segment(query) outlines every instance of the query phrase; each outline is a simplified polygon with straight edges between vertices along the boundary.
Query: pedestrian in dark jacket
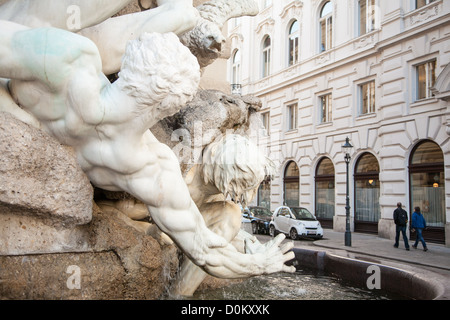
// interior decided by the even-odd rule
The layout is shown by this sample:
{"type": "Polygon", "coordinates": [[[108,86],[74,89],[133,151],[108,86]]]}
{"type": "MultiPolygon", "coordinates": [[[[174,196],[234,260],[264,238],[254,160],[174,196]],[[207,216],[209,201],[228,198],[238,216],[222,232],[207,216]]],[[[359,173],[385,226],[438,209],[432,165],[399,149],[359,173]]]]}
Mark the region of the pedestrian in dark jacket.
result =
{"type": "Polygon", "coordinates": [[[415,244],[413,246],[416,250],[419,241],[421,242],[423,246],[423,250],[426,251],[428,250],[422,234],[423,229],[427,228],[426,227],[426,222],[421,212],[419,207],[415,207],[415,210],[412,216],[412,228],[417,232],[415,244]]]}
{"type": "Polygon", "coordinates": [[[399,239],[400,233],[401,231],[403,238],[405,247],[409,252],[409,246],[408,239],[406,233],[406,228],[408,220],[408,216],[406,211],[402,208],[402,204],[398,201],[397,206],[397,207],[394,211],[393,216],[396,227],[396,234],[394,247],[398,249],[399,243],[399,239]]]}

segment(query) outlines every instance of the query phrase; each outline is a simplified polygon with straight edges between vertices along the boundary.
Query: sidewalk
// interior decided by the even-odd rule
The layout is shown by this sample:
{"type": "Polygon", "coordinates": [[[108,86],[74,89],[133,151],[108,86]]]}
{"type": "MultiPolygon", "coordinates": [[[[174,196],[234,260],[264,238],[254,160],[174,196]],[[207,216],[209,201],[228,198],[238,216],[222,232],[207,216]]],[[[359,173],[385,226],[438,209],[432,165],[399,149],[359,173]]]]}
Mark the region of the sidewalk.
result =
{"type": "MultiPolygon", "coordinates": [[[[389,239],[381,238],[375,235],[356,233],[351,233],[351,246],[345,246],[345,236],[344,232],[337,232],[329,229],[325,229],[323,239],[312,242],[315,247],[332,250],[334,254],[350,256],[363,260],[378,259],[391,261],[409,265],[416,267],[420,266],[434,269],[434,271],[450,275],[450,248],[439,244],[427,243],[428,251],[424,252],[420,242],[416,250],[412,246],[413,242],[409,241],[410,247],[410,252],[405,249],[402,237],[400,237],[399,248],[393,247],[394,241],[389,239]]],[[[305,243],[305,240],[301,241],[296,240],[293,245],[301,247],[306,245],[310,247],[312,243],[305,243]]]]}

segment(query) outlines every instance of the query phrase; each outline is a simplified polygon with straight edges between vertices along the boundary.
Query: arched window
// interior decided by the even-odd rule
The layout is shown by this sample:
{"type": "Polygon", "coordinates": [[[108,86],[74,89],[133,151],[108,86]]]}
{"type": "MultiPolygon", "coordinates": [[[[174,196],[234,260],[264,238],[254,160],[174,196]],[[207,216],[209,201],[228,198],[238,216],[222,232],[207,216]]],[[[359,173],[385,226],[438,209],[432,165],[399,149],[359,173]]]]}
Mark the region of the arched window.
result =
{"type": "Polygon", "coordinates": [[[374,233],[378,233],[378,222],[381,216],[379,201],[380,193],[379,170],[379,163],[375,156],[369,153],[365,153],[360,156],[357,162],[354,175],[355,183],[355,231],[359,232],[374,233]]]}
{"type": "Polygon", "coordinates": [[[241,61],[241,57],[240,50],[236,50],[236,51],[233,56],[232,75],[232,84],[240,84],[240,75],[241,61]]]}
{"type": "Polygon", "coordinates": [[[323,6],[320,13],[319,26],[320,24],[320,52],[328,50],[332,48],[332,34],[333,36],[332,26],[333,5],[331,1],[327,1],[323,6]]]}
{"type": "Polygon", "coordinates": [[[257,201],[258,205],[259,206],[264,207],[270,210],[271,201],[270,199],[271,187],[271,183],[270,178],[268,178],[263,181],[258,189],[257,201]]]}
{"type": "Polygon", "coordinates": [[[262,58],[263,63],[262,68],[262,76],[265,77],[269,76],[271,71],[270,69],[271,59],[271,40],[270,36],[266,36],[263,43],[262,58]]]}
{"type": "MultiPolygon", "coordinates": [[[[414,148],[410,158],[409,170],[410,174],[410,194],[411,214],[415,207],[419,207],[426,220],[428,229],[424,231],[423,235],[426,240],[443,243],[445,239],[444,227],[445,225],[445,214],[446,210],[445,203],[445,186],[444,157],[441,148],[434,142],[427,140],[420,143],[414,148]]],[[[415,235],[410,236],[415,237],[415,235]]]]}
{"type": "Polygon", "coordinates": [[[297,20],[291,24],[289,31],[289,40],[288,47],[289,53],[288,62],[288,66],[291,66],[299,62],[299,24],[297,20]]]}
{"type": "Polygon", "coordinates": [[[284,175],[284,201],[285,205],[290,206],[299,206],[299,169],[297,165],[294,161],[290,161],[286,167],[284,175]]]}
{"type": "Polygon", "coordinates": [[[316,170],[315,181],[315,214],[317,218],[321,223],[323,227],[332,228],[333,226],[333,219],[335,212],[335,173],[334,166],[332,162],[329,158],[322,158],[319,163],[316,170]]]}

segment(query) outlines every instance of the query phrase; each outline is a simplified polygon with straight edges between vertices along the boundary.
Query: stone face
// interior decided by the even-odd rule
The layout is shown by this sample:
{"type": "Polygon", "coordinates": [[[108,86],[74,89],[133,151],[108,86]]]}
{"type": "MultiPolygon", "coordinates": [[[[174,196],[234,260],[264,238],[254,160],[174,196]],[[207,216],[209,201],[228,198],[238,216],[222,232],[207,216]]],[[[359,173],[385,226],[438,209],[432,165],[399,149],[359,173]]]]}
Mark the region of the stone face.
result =
{"type": "Polygon", "coordinates": [[[45,133],[22,122],[7,113],[0,113],[0,172],[0,214],[7,212],[21,215],[37,217],[44,219],[51,225],[76,225],[88,223],[91,219],[92,209],[93,189],[88,179],[79,166],[72,150],[62,145],[45,133]]]}

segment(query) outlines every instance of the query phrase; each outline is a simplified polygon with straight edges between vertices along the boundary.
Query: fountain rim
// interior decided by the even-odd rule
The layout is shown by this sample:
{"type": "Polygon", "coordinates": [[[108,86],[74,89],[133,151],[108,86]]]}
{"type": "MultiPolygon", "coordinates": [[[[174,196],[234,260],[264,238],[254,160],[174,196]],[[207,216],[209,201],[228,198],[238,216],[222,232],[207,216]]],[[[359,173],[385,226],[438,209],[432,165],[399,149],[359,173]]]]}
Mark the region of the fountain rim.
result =
{"type": "Polygon", "coordinates": [[[410,265],[406,266],[398,265],[394,266],[386,262],[370,261],[349,257],[342,256],[326,251],[301,248],[293,248],[292,250],[295,254],[295,258],[289,262],[295,264],[296,268],[302,267],[319,271],[339,278],[352,283],[361,287],[367,287],[366,283],[371,274],[367,273],[368,267],[372,265],[378,266],[380,271],[381,289],[387,292],[401,295],[408,299],[421,300],[450,300],[450,279],[443,275],[430,270],[410,265]]]}

